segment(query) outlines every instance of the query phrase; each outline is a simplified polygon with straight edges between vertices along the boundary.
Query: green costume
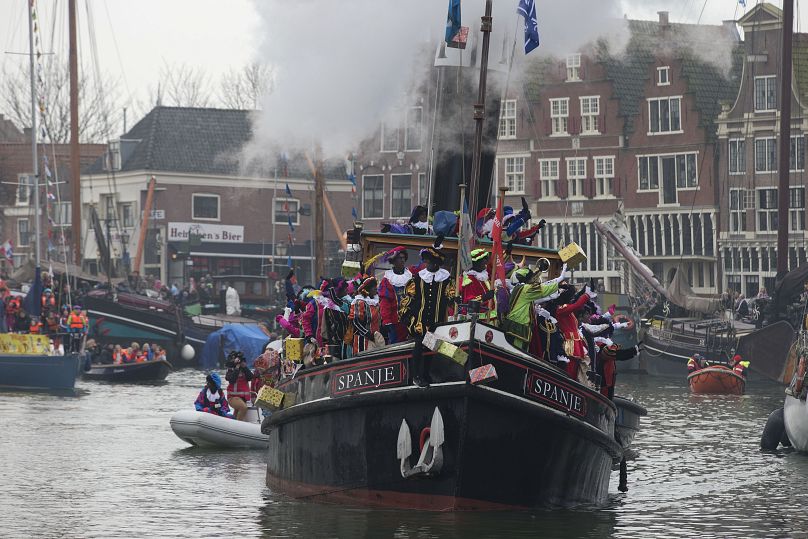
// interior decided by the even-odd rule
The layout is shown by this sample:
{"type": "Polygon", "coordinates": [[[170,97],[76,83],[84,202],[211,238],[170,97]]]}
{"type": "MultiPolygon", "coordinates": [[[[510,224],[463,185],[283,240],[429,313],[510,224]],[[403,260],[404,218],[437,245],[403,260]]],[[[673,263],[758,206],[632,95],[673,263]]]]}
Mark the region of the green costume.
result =
{"type": "Polygon", "coordinates": [[[534,319],[533,302],[543,298],[551,299],[558,296],[558,281],[550,281],[545,283],[527,284],[518,284],[511,292],[509,304],[509,311],[505,318],[504,327],[505,334],[513,339],[514,346],[526,352],[528,349],[531,338],[534,319]]]}

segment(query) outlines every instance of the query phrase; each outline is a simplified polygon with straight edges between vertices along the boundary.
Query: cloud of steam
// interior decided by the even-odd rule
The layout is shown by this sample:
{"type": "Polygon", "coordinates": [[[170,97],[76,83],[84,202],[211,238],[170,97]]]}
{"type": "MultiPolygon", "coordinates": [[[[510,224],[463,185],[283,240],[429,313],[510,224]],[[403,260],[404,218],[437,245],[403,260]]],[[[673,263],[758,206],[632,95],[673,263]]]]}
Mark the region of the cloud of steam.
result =
{"type": "MultiPolygon", "coordinates": [[[[443,36],[448,2],[442,0],[255,0],[262,40],[256,60],[270,66],[274,72],[273,92],[262,99],[262,110],[254,116],[254,139],[245,151],[247,158],[272,157],[268,147],[286,150],[311,150],[318,144],[325,157],[344,157],[347,152],[357,149],[361,141],[374,135],[382,122],[411,101],[408,95],[428,73],[422,67],[430,65],[435,46],[443,36]]],[[[547,56],[561,57],[599,39],[606,38],[613,53],[619,53],[629,39],[620,0],[536,0],[541,42],[540,48],[528,57],[547,56]]],[[[491,63],[498,62],[502,50],[515,40],[516,70],[524,63],[522,51],[523,22],[516,14],[517,0],[494,0],[494,31],[491,37],[491,63]]],[[[463,0],[463,24],[473,29],[478,25],[485,6],[485,0],[463,0]]]]}

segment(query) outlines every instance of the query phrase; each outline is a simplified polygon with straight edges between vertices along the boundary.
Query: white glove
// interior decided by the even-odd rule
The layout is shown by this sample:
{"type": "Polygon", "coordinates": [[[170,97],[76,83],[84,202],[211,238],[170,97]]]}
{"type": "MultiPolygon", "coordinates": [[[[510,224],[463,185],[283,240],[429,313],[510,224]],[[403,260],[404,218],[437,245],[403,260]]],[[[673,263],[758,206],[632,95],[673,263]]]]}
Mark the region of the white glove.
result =
{"type": "Polygon", "coordinates": [[[615,330],[616,329],[623,329],[627,327],[628,327],[629,323],[627,322],[618,322],[612,324],[615,330]]]}
{"type": "Polygon", "coordinates": [[[557,277],[548,282],[553,283],[559,283],[567,278],[566,274],[567,272],[567,265],[565,262],[562,267],[561,271],[558,277],[557,277]]]}
{"type": "Polygon", "coordinates": [[[566,364],[570,362],[570,361],[567,357],[560,355],[558,355],[557,358],[557,362],[560,363],[564,363],[566,364]]]}
{"type": "Polygon", "coordinates": [[[585,291],[585,293],[590,297],[588,298],[593,299],[597,297],[597,292],[593,291],[589,286],[586,286],[585,291]]]}

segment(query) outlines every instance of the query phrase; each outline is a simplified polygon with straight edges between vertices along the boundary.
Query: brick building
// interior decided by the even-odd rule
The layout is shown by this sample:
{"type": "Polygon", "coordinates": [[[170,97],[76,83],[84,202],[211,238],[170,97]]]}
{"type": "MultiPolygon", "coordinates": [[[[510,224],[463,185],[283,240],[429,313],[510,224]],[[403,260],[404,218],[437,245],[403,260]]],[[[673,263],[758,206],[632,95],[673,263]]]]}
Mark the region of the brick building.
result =
{"type": "MultiPolygon", "coordinates": [[[[34,221],[32,163],[30,131],[20,132],[13,123],[0,116],[0,243],[10,241],[14,248],[13,266],[17,267],[34,254],[34,221]]],[[[47,157],[52,182],[48,190],[55,198],[58,192],[58,200],[46,200],[46,188],[41,184],[40,198],[43,210],[41,221],[41,257],[64,262],[65,257],[72,259],[72,246],[70,153],[69,144],[38,144],[38,153],[40,160],[40,177],[45,178],[43,156],[47,157]]],[[[80,144],[81,167],[90,166],[104,151],[106,146],[99,144],[80,144]]],[[[0,257],[0,268],[10,269],[8,261],[0,257]]]]}
{"type": "MultiPolygon", "coordinates": [[[[155,176],[157,187],[149,216],[143,260],[143,273],[157,276],[165,282],[186,280],[188,276],[213,275],[265,275],[271,266],[274,222],[276,272],[285,271],[290,256],[302,281],[311,278],[312,211],[325,211],[314,207],[313,177],[303,155],[294,155],[278,161],[278,182],[274,181],[276,169],[262,170],[244,162],[241,151],[253,135],[248,111],[170,107],[157,106],[127,133],[111,143],[106,154],[82,175],[83,229],[85,269],[98,272],[98,246],[87,222],[93,205],[111,238],[112,255],[116,265],[133,263],[150,177],[155,176]],[[200,240],[189,243],[189,234],[200,240]],[[290,232],[289,221],[295,229],[290,232]]],[[[341,235],[351,224],[351,184],[346,178],[344,162],[325,162],[326,194],[335,212],[341,235]]],[[[338,232],[326,217],[324,228],[328,274],[338,274],[340,261],[338,232]]]]}
{"type": "MultiPolygon", "coordinates": [[[[778,255],[777,246],[778,214],[779,119],[781,82],[782,11],[771,4],[762,3],[756,6],[737,22],[744,29],[743,74],[737,99],[724,107],[717,121],[721,151],[719,164],[721,219],[720,245],[725,289],[732,289],[750,296],[756,295],[761,287],[773,290],[778,255]]],[[[805,191],[805,133],[808,129],[808,34],[793,34],[793,70],[791,106],[791,136],[789,233],[788,268],[792,269],[806,262],[805,191]]]]}
{"type": "Polygon", "coordinates": [[[623,212],[635,246],[660,280],[667,283],[680,265],[697,292],[714,293],[718,290],[717,238],[719,195],[715,120],[722,101],[732,102],[736,94],[741,68],[736,60],[727,74],[695,53],[719,40],[732,50],[740,41],[734,22],[718,26],[669,23],[667,12],[660,12],[658,21],[626,21],[630,37],[625,51],[615,55],[601,41],[561,59],[538,59],[529,66],[521,83],[516,83],[502,104],[497,159],[497,180],[510,188],[507,204],[518,205],[518,194],[532,202],[534,218],[546,218],[549,224],[541,236],[541,245],[557,247],[576,240],[588,252],[588,260],[575,276],[600,278],[611,291],[623,291],[624,275],[611,248],[598,236],[591,222],[596,218],[608,219],[618,209],[623,212]]]}

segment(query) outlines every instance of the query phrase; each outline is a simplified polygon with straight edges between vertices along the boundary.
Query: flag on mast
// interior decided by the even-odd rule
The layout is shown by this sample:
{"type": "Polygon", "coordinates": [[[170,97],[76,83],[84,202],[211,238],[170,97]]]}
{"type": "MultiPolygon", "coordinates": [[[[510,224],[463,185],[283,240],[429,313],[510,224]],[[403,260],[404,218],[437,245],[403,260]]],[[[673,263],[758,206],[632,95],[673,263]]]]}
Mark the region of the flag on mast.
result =
{"type": "Polygon", "coordinates": [[[450,43],[460,31],[461,27],[461,11],[460,0],[449,0],[445,37],[445,42],[450,43]]]}
{"type": "Polygon", "coordinates": [[[525,25],[525,38],[524,45],[525,55],[538,47],[540,43],[536,12],[535,0],[520,0],[517,12],[524,17],[525,25]]]}

